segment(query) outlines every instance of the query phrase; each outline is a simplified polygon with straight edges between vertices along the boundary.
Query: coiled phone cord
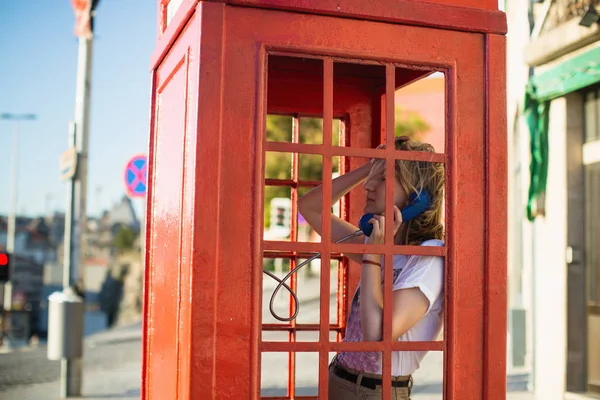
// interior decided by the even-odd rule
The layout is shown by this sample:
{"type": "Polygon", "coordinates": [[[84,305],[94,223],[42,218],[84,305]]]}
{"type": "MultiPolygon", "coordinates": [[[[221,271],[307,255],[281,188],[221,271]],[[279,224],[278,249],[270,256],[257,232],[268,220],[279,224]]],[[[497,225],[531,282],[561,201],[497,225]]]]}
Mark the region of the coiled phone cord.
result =
{"type": "MultiPolygon", "coordinates": [[[[317,258],[321,255],[320,251],[310,258],[302,262],[293,269],[282,279],[281,279],[269,271],[263,270],[264,273],[272,278],[279,283],[273,292],[271,296],[269,307],[271,315],[276,319],[283,322],[287,322],[291,321],[297,317],[299,310],[299,300],[296,294],[285,282],[297,271],[308,263],[317,258]],[[289,292],[293,299],[294,303],[294,312],[291,317],[282,317],[275,312],[274,307],[274,300],[281,287],[283,287],[289,292]]],[[[364,234],[362,230],[357,230],[357,231],[335,242],[337,244],[360,235],[364,234]]]]}
{"type": "MultiPolygon", "coordinates": [[[[320,252],[309,258],[298,265],[292,270],[282,279],[281,279],[269,271],[263,269],[264,273],[272,278],[279,283],[273,292],[271,296],[269,307],[271,315],[276,319],[283,322],[289,322],[293,320],[297,317],[299,310],[299,301],[296,294],[285,282],[297,271],[305,265],[320,256],[320,252]],[[291,317],[282,317],[277,314],[274,309],[274,300],[281,287],[285,287],[292,297],[295,305],[294,312],[291,317]]],[[[360,229],[353,233],[342,238],[335,242],[337,244],[345,241],[360,235],[370,236],[373,229],[372,225],[368,222],[374,215],[370,213],[362,216],[359,222],[360,229]]]]}

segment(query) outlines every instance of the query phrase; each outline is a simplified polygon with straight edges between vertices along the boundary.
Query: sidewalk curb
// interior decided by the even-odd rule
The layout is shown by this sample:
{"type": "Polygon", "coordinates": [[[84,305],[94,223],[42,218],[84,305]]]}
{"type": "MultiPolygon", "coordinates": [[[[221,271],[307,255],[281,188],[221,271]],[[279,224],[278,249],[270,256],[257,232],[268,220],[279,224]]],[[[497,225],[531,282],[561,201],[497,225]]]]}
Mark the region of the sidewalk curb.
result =
{"type": "Polygon", "coordinates": [[[142,321],[137,321],[129,324],[118,326],[102,331],[93,334],[85,338],[84,341],[87,345],[93,346],[97,344],[107,344],[141,340],[143,335],[142,328],[142,321]]]}

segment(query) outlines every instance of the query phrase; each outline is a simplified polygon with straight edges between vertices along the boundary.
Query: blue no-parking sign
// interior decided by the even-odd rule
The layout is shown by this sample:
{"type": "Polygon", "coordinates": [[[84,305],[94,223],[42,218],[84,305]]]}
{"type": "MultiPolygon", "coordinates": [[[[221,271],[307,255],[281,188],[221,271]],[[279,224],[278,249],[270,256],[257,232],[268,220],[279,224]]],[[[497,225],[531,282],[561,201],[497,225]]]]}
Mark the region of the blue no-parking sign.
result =
{"type": "Polygon", "coordinates": [[[144,155],[137,155],[128,161],[125,171],[125,183],[128,195],[132,197],[142,197],[146,195],[147,187],[147,157],[144,155]]]}

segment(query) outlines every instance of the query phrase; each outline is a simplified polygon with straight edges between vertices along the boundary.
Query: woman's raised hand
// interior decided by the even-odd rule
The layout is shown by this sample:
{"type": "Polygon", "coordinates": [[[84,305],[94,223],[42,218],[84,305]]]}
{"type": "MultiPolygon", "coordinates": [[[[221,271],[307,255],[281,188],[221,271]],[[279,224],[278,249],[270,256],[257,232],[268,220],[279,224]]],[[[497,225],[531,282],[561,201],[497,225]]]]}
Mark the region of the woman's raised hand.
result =
{"type": "MultiPolygon", "coordinates": [[[[384,215],[374,215],[374,217],[369,220],[369,223],[373,225],[373,230],[371,234],[367,239],[366,244],[384,244],[385,224],[385,219],[386,219],[384,215]]],[[[394,227],[393,231],[395,236],[402,223],[402,216],[399,208],[394,204],[394,227]]]]}

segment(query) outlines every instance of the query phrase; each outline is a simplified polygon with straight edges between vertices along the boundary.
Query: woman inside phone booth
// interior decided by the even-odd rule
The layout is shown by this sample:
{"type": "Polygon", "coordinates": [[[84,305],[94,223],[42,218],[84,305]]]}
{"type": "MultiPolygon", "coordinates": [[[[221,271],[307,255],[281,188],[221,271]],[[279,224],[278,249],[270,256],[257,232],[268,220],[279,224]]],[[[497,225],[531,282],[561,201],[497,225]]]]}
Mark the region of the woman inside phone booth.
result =
{"type": "MultiPolygon", "coordinates": [[[[369,236],[357,236],[347,243],[384,244],[385,223],[394,223],[394,243],[400,245],[443,246],[444,232],[442,223],[444,178],[444,166],[434,162],[395,160],[394,205],[394,218],[384,216],[385,204],[385,161],[380,158],[333,179],[331,204],[335,203],[362,182],[366,197],[365,213],[375,214],[367,222],[373,226],[369,236]]],[[[393,262],[393,301],[392,334],[394,341],[434,341],[442,329],[443,317],[444,266],[442,257],[424,256],[395,255],[393,262]]],[[[351,259],[362,264],[361,278],[352,302],[348,317],[344,341],[348,342],[367,341],[380,341],[382,337],[383,315],[383,257],[378,254],[345,254],[351,259]]],[[[340,352],[331,363],[329,370],[329,400],[374,399],[381,398],[382,374],[381,354],[377,352],[340,352]]],[[[412,375],[418,368],[427,351],[393,351],[392,356],[392,399],[409,399],[413,383],[412,375]]],[[[322,186],[318,186],[299,199],[299,211],[313,229],[321,235],[322,186]]],[[[357,231],[357,227],[332,214],[331,239],[336,241],[357,231]]],[[[407,137],[396,137],[395,150],[434,152],[434,148],[429,144],[414,142],[407,137]]]]}

